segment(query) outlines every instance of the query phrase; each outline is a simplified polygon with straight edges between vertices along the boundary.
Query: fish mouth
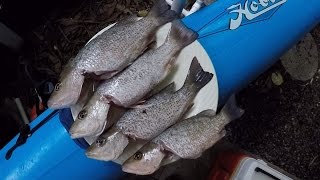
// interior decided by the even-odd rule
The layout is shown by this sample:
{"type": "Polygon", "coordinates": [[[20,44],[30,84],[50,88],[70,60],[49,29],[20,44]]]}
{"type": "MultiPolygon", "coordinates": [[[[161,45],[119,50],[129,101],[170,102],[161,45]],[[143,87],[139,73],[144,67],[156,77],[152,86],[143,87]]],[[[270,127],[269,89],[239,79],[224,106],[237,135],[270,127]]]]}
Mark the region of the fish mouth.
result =
{"type": "Polygon", "coordinates": [[[82,131],[74,130],[73,129],[71,126],[71,130],[70,128],[69,133],[72,139],[76,139],[85,137],[92,136],[90,133],[82,131]]]}
{"type": "Polygon", "coordinates": [[[134,166],[124,163],[122,166],[122,171],[125,172],[133,174],[142,175],[149,175],[155,172],[157,170],[155,169],[150,169],[150,167],[145,167],[141,168],[134,166]]]}
{"type": "Polygon", "coordinates": [[[98,154],[95,153],[90,151],[90,149],[88,152],[88,149],[85,153],[86,156],[90,158],[99,160],[101,159],[98,159],[98,154]]]}
{"type": "Polygon", "coordinates": [[[75,104],[75,101],[72,99],[71,99],[67,101],[64,99],[57,99],[59,100],[55,99],[55,100],[52,98],[50,98],[47,103],[48,107],[52,109],[61,109],[69,107],[74,104],[75,104]]]}
{"type": "Polygon", "coordinates": [[[138,174],[136,169],[133,169],[129,167],[131,166],[124,164],[122,166],[122,171],[125,172],[134,174],[138,174]]]}
{"type": "Polygon", "coordinates": [[[85,154],[86,154],[87,157],[93,159],[104,161],[107,161],[114,160],[114,158],[110,156],[101,155],[101,154],[93,152],[89,149],[88,149],[85,154]]]}
{"type": "Polygon", "coordinates": [[[84,137],[93,136],[97,136],[100,134],[94,133],[97,131],[94,129],[86,129],[82,128],[87,124],[82,124],[81,122],[77,121],[75,121],[69,130],[69,133],[72,139],[82,138],[84,137]]]}
{"type": "Polygon", "coordinates": [[[69,133],[72,139],[83,138],[83,137],[87,137],[91,136],[90,137],[94,136],[95,137],[99,136],[103,131],[105,129],[99,130],[99,131],[95,129],[93,130],[85,130],[85,129],[83,130],[78,128],[77,125],[70,127],[69,133]]]}
{"type": "Polygon", "coordinates": [[[69,132],[70,135],[72,139],[76,139],[84,137],[84,136],[81,135],[83,134],[74,132],[69,132]]]}
{"type": "Polygon", "coordinates": [[[53,100],[49,99],[47,103],[48,107],[51,109],[61,109],[67,107],[67,105],[62,105],[58,103],[53,100]]]}

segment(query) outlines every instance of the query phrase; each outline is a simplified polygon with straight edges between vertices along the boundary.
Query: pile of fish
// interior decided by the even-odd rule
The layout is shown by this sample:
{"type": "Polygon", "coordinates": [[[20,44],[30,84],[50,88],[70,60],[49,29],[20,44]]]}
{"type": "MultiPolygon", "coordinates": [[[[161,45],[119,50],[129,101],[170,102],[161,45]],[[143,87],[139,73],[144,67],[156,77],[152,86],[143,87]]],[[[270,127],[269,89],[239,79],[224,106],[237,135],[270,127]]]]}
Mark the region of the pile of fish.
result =
{"type": "Polygon", "coordinates": [[[161,165],[183,158],[197,158],[204,151],[210,147],[224,135],[224,126],[232,120],[241,116],[243,112],[235,104],[233,97],[217,116],[214,110],[206,110],[191,118],[182,120],[184,114],[192,107],[194,99],[199,91],[210,82],[213,77],[211,73],[204,71],[197,59],[193,58],[184,84],[179,90],[175,91],[173,82],[158,92],[154,92],[155,87],[169,74],[181,50],[196,40],[198,36],[196,32],[189,29],[178,19],[176,13],[170,9],[165,0],[159,0],[147,16],[139,20],[134,16],[121,21],[89,42],[77,55],[64,69],[52,95],[48,103],[48,107],[56,109],[65,108],[79,103],[80,99],[88,84],[99,83],[92,96],[90,96],[77,116],[69,132],[72,138],[97,137],[96,141],[87,149],[86,155],[90,158],[107,161],[114,160],[120,156],[130,141],[142,140],[150,141],[123,164],[123,170],[127,172],[144,175],[154,173],[161,165]],[[163,25],[172,21],[171,29],[164,43],[158,48],[154,48],[156,31],[163,25]],[[118,106],[128,109],[116,122],[110,122],[107,118],[113,106],[118,106]]]}

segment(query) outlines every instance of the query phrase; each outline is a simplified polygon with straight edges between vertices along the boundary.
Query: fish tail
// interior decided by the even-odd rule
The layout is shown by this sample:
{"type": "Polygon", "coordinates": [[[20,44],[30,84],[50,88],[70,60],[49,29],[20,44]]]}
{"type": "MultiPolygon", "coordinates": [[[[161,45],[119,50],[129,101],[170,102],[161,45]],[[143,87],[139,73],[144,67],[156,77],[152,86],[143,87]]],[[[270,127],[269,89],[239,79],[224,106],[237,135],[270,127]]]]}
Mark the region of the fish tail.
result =
{"type": "Polygon", "coordinates": [[[207,84],[208,84],[213,77],[213,74],[208,72],[204,71],[197,59],[198,58],[194,57],[191,63],[188,75],[187,76],[185,83],[185,86],[188,85],[194,86],[198,92],[201,88],[202,88],[207,84]]]}
{"type": "Polygon", "coordinates": [[[212,117],[216,116],[216,112],[212,109],[208,109],[206,110],[205,110],[197,114],[196,116],[205,117],[212,117]]]}
{"type": "Polygon", "coordinates": [[[244,110],[237,106],[235,95],[233,94],[228,100],[227,102],[221,110],[221,114],[222,112],[227,118],[228,122],[230,122],[241,117],[244,113],[244,110]]]}
{"type": "Polygon", "coordinates": [[[154,5],[149,14],[150,17],[154,17],[158,20],[160,24],[164,24],[170,22],[178,17],[175,11],[171,10],[170,11],[170,7],[166,2],[166,0],[158,0],[154,5]]]}
{"type": "Polygon", "coordinates": [[[171,29],[167,39],[168,42],[172,42],[172,41],[176,44],[181,48],[182,48],[190,44],[195,41],[198,37],[198,34],[184,25],[181,20],[174,20],[172,23],[171,29]]]}

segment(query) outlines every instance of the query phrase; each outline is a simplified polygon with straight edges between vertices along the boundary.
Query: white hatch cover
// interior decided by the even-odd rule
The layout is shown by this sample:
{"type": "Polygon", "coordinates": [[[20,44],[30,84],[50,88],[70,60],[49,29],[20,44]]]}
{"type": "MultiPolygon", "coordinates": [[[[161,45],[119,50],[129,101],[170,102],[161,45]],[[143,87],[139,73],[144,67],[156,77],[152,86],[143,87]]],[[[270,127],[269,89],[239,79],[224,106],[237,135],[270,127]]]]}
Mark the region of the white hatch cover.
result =
{"type": "MultiPolygon", "coordinates": [[[[197,58],[204,70],[213,73],[213,78],[197,95],[194,101],[194,105],[186,115],[185,118],[190,117],[197,114],[202,111],[208,109],[212,109],[216,111],[218,103],[218,85],[214,67],[208,55],[205,50],[197,40],[191,44],[183,49],[178,57],[173,69],[166,79],[161,83],[160,87],[163,87],[171,82],[175,82],[176,89],[179,89],[183,84],[187,75],[193,57],[197,57],[197,58]]],[[[136,141],[130,143],[123,153],[115,162],[122,164],[129,157],[137,151],[144,143],[136,141]]],[[[157,46],[158,47],[164,42],[169,31],[170,31],[171,23],[168,23],[160,28],[156,34],[157,46]]],[[[73,107],[71,107],[72,114],[74,119],[82,108],[76,105],[73,107]]],[[[89,42],[96,37],[113,26],[115,24],[112,24],[103,29],[90,39],[89,42]]],[[[90,145],[97,137],[89,137],[85,138],[90,145]]]]}

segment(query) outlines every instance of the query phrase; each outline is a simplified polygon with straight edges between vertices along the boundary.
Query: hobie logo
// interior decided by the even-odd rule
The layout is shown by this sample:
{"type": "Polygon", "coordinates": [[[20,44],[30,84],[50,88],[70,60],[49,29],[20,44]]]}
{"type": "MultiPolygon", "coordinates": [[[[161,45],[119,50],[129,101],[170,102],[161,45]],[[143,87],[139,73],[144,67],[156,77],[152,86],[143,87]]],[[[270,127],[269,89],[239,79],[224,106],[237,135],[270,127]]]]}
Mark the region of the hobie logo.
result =
{"type": "Polygon", "coordinates": [[[227,9],[230,10],[229,14],[232,14],[237,13],[237,17],[235,19],[231,17],[230,23],[230,27],[228,27],[232,30],[235,30],[241,26],[245,16],[248,22],[249,21],[256,19],[262,15],[271,11],[275,9],[288,1],[286,0],[256,0],[254,1],[250,0],[246,0],[244,4],[240,3],[231,6],[227,9]]]}

